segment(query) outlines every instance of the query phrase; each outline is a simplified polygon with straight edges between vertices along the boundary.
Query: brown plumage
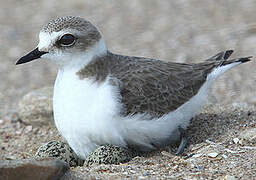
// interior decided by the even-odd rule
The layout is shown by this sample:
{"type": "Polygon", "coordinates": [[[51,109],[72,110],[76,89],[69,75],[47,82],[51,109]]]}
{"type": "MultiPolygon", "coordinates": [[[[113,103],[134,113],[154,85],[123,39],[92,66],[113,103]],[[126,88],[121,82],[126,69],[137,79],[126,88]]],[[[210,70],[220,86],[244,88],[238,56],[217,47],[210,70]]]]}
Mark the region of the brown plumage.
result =
{"type": "Polygon", "coordinates": [[[215,68],[219,66],[223,66],[237,61],[246,62],[251,57],[231,60],[226,61],[233,51],[229,50],[230,51],[221,52],[204,62],[195,64],[190,64],[167,62],[159,60],[137,57],[133,57],[118,55],[108,52],[104,57],[97,57],[89,64],[77,73],[81,79],[86,78],[95,78],[96,81],[100,82],[105,80],[109,74],[112,82],[112,83],[120,88],[121,101],[124,108],[124,115],[140,113],[148,113],[154,116],[161,116],[176,109],[185,103],[197,93],[206,80],[209,73],[215,68]]]}

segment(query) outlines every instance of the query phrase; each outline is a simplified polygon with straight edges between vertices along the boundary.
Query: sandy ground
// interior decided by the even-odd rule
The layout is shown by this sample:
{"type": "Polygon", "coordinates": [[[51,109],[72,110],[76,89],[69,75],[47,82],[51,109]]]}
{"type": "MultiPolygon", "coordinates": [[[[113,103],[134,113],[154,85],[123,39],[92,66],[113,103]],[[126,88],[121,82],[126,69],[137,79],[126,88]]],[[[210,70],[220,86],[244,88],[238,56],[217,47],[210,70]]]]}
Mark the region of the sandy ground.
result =
{"type": "MultiPolygon", "coordinates": [[[[234,56],[255,56],[256,44],[256,17],[255,13],[256,1],[252,0],[242,1],[237,0],[215,1],[193,0],[168,1],[140,0],[119,1],[115,0],[103,1],[97,0],[53,1],[49,0],[37,1],[26,0],[22,1],[14,0],[0,0],[0,45],[0,117],[3,121],[1,128],[2,138],[9,134],[19,137],[13,142],[7,141],[4,146],[7,150],[1,149],[0,158],[3,159],[2,152],[10,158],[17,158],[28,157],[35,151],[35,147],[43,142],[60,138],[55,129],[47,127],[29,129],[22,124],[8,122],[14,118],[12,114],[16,111],[17,102],[24,94],[34,89],[53,84],[57,70],[53,65],[40,61],[19,66],[14,65],[17,59],[35,47],[38,42],[38,33],[42,26],[51,19],[66,15],[77,15],[86,18],[98,26],[102,33],[109,49],[114,52],[128,55],[143,56],[178,62],[198,62],[211,56],[222,50],[231,49],[235,50],[234,56]],[[18,130],[22,127],[27,128],[28,134],[18,130]],[[15,148],[7,149],[11,143],[16,144],[15,148]],[[39,131],[40,136],[36,135],[39,131]]],[[[256,65],[254,61],[235,68],[224,75],[217,81],[212,90],[211,102],[229,105],[235,102],[244,102],[252,106],[256,106],[256,65]]],[[[255,154],[250,154],[247,150],[244,154],[248,156],[237,156],[237,164],[226,172],[232,172],[237,175],[240,171],[248,177],[252,177],[249,173],[253,171],[240,170],[236,172],[236,167],[245,167],[247,161],[255,167],[255,162],[250,161],[249,155],[255,158],[255,154]]],[[[163,162],[169,162],[170,158],[158,153],[148,159],[144,159],[135,166],[140,166],[142,162],[149,163],[147,167],[151,168],[151,160],[157,160],[160,167],[163,162]]],[[[230,142],[232,135],[228,131],[215,141],[224,140],[224,144],[230,142]]],[[[213,178],[225,175],[217,173],[213,178]]],[[[6,139],[0,139],[2,144],[6,139]]],[[[176,165],[171,161],[171,167],[176,165]]],[[[108,169],[101,172],[113,171],[108,169]]],[[[229,129],[233,132],[232,125],[229,129]]],[[[238,134],[241,129],[237,129],[238,134]]],[[[158,172],[156,167],[154,171],[158,172]]],[[[80,171],[89,171],[85,169],[80,171]]]]}
{"type": "MultiPolygon", "coordinates": [[[[244,56],[255,55],[256,43],[256,29],[255,16],[256,1],[252,0],[242,1],[223,1],[219,0],[210,2],[202,0],[163,1],[145,0],[138,1],[134,0],[126,1],[101,1],[97,0],[93,1],[85,0],[67,1],[52,1],[48,0],[40,1],[32,1],[26,0],[22,1],[12,0],[5,1],[1,0],[0,15],[0,26],[1,30],[0,37],[0,59],[1,63],[0,70],[0,87],[1,109],[15,110],[15,105],[17,101],[24,93],[43,86],[53,84],[56,73],[56,69],[53,65],[39,61],[16,67],[14,64],[17,59],[31,50],[38,44],[38,32],[49,20],[60,16],[69,15],[77,15],[86,18],[98,26],[102,33],[109,49],[114,52],[128,55],[152,57],[169,61],[184,62],[199,62],[211,56],[220,51],[227,49],[235,49],[234,56],[244,56]]],[[[256,105],[256,73],[255,68],[256,66],[255,61],[236,68],[227,73],[218,80],[213,89],[213,93],[219,103],[227,104],[233,102],[245,102],[256,105]]]]}
{"type": "MultiPolygon", "coordinates": [[[[228,106],[216,105],[205,108],[199,116],[193,120],[189,129],[189,145],[184,152],[190,157],[182,156],[175,156],[174,153],[177,149],[177,146],[167,147],[145,155],[133,158],[130,162],[118,165],[101,165],[95,164],[89,167],[84,166],[80,167],[72,168],[72,170],[80,174],[80,177],[88,177],[102,179],[122,179],[126,178],[131,179],[137,178],[142,179],[211,179],[222,179],[226,178],[247,179],[256,179],[256,161],[256,108],[243,105],[236,106],[232,105],[228,106]],[[253,134],[249,134],[255,138],[250,140],[244,136],[250,129],[255,129],[253,134]],[[192,158],[188,155],[194,155],[192,158]]],[[[22,123],[18,122],[12,123],[9,121],[2,121],[1,124],[0,138],[2,141],[0,145],[0,160],[6,160],[32,158],[38,147],[51,140],[62,140],[60,136],[55,128],[46,126],[39,128],[38,127],[26,126],[22,123]]]]}

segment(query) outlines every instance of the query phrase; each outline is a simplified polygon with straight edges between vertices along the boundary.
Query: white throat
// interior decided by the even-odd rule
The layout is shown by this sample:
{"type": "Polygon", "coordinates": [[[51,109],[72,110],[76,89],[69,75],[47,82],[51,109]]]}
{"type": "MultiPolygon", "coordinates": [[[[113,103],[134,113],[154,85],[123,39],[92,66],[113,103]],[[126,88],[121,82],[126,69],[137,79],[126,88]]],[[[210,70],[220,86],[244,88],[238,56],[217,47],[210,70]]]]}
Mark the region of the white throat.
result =
{"type": "MultiPolygon", "coordinates": [[[[103,38],[101,38],[96,44],[87,50],[83,52],[79,53],[75,53],[71,56],[65,57],[70,59],[63,60],[66,62],[61,68],[64,69],[69,69],[80,70],[80,69],[85,67],[86,65],[92,61],[94,57],[98,56],[99,57],[104,55],[107,53],[107,49],[103,38]]],[[[64,56],[63,58],[65,58],[64,56]]]]}

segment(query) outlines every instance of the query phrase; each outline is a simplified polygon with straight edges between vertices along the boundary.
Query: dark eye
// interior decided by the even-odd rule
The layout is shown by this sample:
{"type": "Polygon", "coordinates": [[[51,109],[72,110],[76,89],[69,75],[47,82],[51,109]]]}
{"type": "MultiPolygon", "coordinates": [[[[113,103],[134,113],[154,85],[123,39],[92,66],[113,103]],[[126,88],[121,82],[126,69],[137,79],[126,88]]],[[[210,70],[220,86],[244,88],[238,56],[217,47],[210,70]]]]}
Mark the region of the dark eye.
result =
{"type": "Polygon", "coordinates": [[[59,41],[60,45],[63,46],[70,46],[74,44],[75,42],[75,37],[71,34],[67,34],[63,35],[59,41]]]}

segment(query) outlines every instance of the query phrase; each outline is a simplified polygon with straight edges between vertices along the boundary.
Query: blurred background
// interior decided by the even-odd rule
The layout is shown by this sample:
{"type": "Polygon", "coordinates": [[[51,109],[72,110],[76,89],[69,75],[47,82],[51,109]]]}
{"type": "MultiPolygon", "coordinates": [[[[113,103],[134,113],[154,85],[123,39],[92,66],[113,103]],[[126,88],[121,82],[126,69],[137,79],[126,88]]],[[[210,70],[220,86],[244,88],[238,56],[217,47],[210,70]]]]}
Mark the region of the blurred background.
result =
{"type": "MultiPolygon", "coordinates": [[[[168,61],[192,63],[201,61],[214,55],[218,52],[223,50],[232,49],[236,50],[232,57],[251,56],[256,57],[256,1],[254,0],[217,0],[213,1],[197,0],[183,0],[175,1],[163,0],[159,1],[153,0],[131,0],[127,1],[115,0],[108,0],[104,1],[96,0],[64,0],[60,1],[44,0],[39,1],[25,0],[0,0],[0,63],[0,112],[5,113],[9,111],[15,111],[18,101],[22,96],[30,91],[46,86],[53,86],[57,70],[55,66],[41,61],[34,61],[25,65],[15,66],[15,62],[22,56],[31,50],[35,48],[38,42],[38,34],[40,30],[48,21],[57,17],[69,15],[77,15],[86,18],[98,27],[103,34],[106,44],[110,51],[127,55],[151,57],[168,61]]],[[[254,57],[254,61],[235,68],[228,72],[218,80],[212,89],[212,95],[209,101],[225,104],[229,104],[239,102],[244,102],[251,105],[256,105],[256,64],[254,57]]]]}

